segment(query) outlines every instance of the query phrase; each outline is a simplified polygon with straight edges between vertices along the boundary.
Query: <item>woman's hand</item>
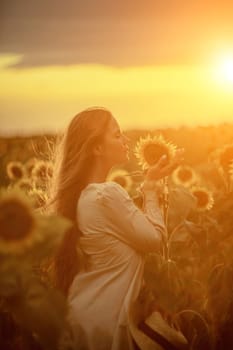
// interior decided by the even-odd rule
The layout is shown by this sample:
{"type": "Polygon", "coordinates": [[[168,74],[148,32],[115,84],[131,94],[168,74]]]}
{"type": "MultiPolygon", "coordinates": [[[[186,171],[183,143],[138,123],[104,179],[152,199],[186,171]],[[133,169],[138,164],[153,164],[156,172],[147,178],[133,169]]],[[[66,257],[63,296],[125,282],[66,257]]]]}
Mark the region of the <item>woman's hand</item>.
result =
{"type": "Polygon", "coordinates": [[[171,162],[167,163],[167,159],[166,155],[163,155],[157,163],[148,169],[145,175],[144,186],[142,187],[147,187],[146,184],[149,183],[154,182],[163,178],[171,174],[174,169],[182,163],[183,159],[184,150],[183,148],[177,150],[174,157],[172,158],[171,162]]]}

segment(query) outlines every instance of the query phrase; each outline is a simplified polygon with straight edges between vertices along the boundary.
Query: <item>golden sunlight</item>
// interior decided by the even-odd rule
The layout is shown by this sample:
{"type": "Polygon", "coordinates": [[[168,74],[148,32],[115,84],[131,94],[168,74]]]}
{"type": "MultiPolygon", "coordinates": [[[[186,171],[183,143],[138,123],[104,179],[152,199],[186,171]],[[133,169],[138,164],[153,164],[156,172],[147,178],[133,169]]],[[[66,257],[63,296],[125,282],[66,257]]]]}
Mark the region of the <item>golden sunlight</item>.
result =
{"type": "Polygon", "coordinates": [[[219,56],[217,60],[217,69],[215,66],[216,72],[216,77],[219,82],[219,83],[226,84],[232,86],[233,84],[233,53],[231,54],[227,54],[219,56]]]}
{"type": "MultiPolygon", "coordinates": [[[[233,87],[233,80],[231,84],[224,78],[218,65],[220,61],[211,65],[167,65],[127,67],[123,68],[98,65],[81,65],[42,67],[22,69],[7,68],[8,65],[20,58],[16,56],[0,57],[0,79],[4,87],[1,91],[0,99],[2,112],[2,123],[1,127],[7,130],[25,129],[50,130],[63,128],[69,118],[80,110],[92,105],[103,105],[110,109],[118,119],[123,128],[149,128],[170,126],[218,123],[223,119],[232,122],[233,110],[232,91],[233,87]]],[[[228,74],[232,75],[232,66],[228,63],[228,74]]]]}

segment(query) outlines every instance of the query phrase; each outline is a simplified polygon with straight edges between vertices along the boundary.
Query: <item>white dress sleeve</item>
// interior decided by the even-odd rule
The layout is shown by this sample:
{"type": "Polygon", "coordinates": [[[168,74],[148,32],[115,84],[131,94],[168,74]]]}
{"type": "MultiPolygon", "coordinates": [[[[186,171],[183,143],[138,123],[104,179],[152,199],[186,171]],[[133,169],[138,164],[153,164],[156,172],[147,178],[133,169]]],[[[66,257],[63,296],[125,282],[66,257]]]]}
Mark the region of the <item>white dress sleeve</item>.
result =
{"type": "Polygon", "coordinates": [[[105,220],[110,233],[117,236],[120,239],[137,250],[144,253],[147,252],[154,252],[159,250],[163,236],[165,233],[165,227],[162,215],[159,207],[156,193],[154,192],[146,193],[144,205],[144,213],[138,208],[125,190],[119,185],[113,182],[109,182],[98,197],[98,201],[100,205],[100,210],[102,209],[105,220]]]}

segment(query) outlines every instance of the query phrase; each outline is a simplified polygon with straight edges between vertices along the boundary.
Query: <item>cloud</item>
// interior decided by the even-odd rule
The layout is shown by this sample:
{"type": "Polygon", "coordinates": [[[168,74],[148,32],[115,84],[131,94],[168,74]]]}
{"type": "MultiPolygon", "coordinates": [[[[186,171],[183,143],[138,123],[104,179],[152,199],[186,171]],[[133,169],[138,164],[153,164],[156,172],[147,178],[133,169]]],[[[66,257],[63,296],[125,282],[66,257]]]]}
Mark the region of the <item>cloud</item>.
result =
{"type": "Polygon", "coordinates": [[[223,35],[225,40],[232,43],[233,25],[223,0],[222,5],[218,8],[211,3],[198,1],[190,2],[180,0],[144,1],[119,0],[115,3],[108,0],[69,0],[65,2],[60,0],[42,0],[38,1],[22,0],[2,0],[0,14],[0,54],[15,54],[22,55],[22,59],[18,62],[10,65],[11,68],[23,68],[52,65],[69,65],[87,63],[93,63],[116,66],[194,63],[215,39],[216,35],[223,35]]]}
{"type": "Polygon", "coordinates": [[[67,18],[69,19],[74,18],[78,19],[89,18],[132,18],[151,15],[153,16],[156,12],[160,16],[180,7],[184,5],[186,1],[182,0],[136,0],[133,2],[130,0],[119,0],[114,2],[107,0],[66,0],[66,3],[62,0],[33,0],[35,1],[27,0],[1,0],[1,7],[0,18],[47,18],[67,18]]]}

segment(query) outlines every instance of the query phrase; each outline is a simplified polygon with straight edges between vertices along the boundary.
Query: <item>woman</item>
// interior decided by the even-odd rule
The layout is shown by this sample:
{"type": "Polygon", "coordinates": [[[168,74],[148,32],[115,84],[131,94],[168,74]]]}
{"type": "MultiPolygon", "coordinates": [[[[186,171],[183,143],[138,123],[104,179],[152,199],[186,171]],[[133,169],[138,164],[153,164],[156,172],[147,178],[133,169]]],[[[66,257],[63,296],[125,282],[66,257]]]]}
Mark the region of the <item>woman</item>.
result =
{"type": "Polygon", "coordinates": [[[141,188],[144,196],[144,212],[137,208],[125,190],[119,185],[113,182],[106,182],[106,177],[113,166],[125,163],[128,159],[128,140],[122,133],[117,122],[110,112],[103,108],[91,108],[81,112],[73,118],[62,140],[57,159],[56,180],[51,194],[53,211],[70,218],[75,224],[67,233],[57,255],[55,263],[55,271],[57,286],[67,295],[69,308],[68,319],[72,329],[77,349],[90,350],[98,349],[107,350],[122,350],[134,349],[134,344],[128,326],[128,311],[132,303],[136,300],[143,283],[144,253],[159,251],[165,230],[163,218],[158,203],[158,199],[155,189],[156,181],[171,172],[178,163],[179,155],[175,163],[164,166],[165,159],[161,159],[156,166],[149,169],[141,188]]]}

